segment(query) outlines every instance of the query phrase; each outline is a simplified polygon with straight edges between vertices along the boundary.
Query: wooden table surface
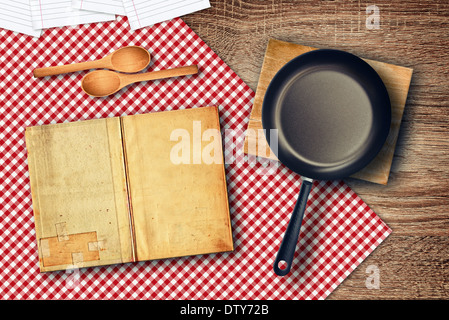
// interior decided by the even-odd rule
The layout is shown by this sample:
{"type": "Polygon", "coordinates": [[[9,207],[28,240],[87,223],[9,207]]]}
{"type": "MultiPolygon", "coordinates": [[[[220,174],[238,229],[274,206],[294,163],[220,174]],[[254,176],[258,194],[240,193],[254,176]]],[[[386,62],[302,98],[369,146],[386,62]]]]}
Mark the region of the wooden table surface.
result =
{"type": "Polygon", "coordinates": [[[186,23],[255,91],[268,39],[273,38],[320,48],[331,48],[345,50],[362,57],[413,68],[414,72],[398,140],[388,185],[384,186],[352,179],[345,181],[394,231],[331,295],[328,299],[449,299],[449,43],[449,1],[422,0],[400,1],[377,0],[373,1],[264,0],[211,0],[211,8],[183,17],[186,23]],[[369,5],[375,5],[379,8],[380,20],[379,29],[368,29],[365,21],[372,13],[365,13],[369,5]],[[379,289],[367,289],[366,282],[370,265],[379,268],[380,284],[379,289]]]}

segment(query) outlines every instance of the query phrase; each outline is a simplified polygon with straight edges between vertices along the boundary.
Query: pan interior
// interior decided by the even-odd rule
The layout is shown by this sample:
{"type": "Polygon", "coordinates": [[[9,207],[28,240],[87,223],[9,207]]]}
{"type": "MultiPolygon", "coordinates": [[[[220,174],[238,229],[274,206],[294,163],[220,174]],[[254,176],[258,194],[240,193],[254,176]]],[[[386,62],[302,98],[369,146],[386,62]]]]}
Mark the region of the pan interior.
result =
{"type": "Polygon", "coordinates": [[[282,128],[279,133],[279,139],[285,139],[286,143],[294,154],[305,162],[315,165],[324,166],[333,166],[348,162],[357,157],[365,148],[373,127],[373,115],[372,104],[366,91],[360,83],[344,70],[317,67],[295,75],[288,80],[279,96],[276,117],[277,128],[282,128]]]}

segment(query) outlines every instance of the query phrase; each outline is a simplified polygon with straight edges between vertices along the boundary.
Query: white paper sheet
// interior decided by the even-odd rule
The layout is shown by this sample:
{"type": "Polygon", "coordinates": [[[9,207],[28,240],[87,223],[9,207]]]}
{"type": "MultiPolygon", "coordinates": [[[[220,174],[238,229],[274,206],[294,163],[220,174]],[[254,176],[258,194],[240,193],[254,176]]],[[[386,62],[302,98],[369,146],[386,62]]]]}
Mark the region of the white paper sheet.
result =
{"type": "Polygon", "coordinates": [[[115,15],[84,10],[72,9],[72,0],[30,0],[32,17],[33,28],[40,29],[75,25],[89,23],[109,21],[115,19],[115,15]]]}
{"type": "Polygon", "coordinates": [[[130,24],[131,29],[134,30],[151,25],[190,13],[204,9],[209,8],[210,6],[209,0],[123,0],[124,8],[130,24]]]}
{"type": "Polygon", "coordinates": [[[32,36],[37,37],[41,36],[41,30],[37,30],[33,29],[31,19],[31,9],[29,0],[16,0],[12,1],[4,0],[0,0],[0,27],[2,28],[32,36]]]}
{"type": "Polygon", "coordinates": [[[91,11],[107,13],[112,14],[125,15],[125,12],[122,0],[72,0],[72,8],[83,10],[87,10],[91,11]]]}

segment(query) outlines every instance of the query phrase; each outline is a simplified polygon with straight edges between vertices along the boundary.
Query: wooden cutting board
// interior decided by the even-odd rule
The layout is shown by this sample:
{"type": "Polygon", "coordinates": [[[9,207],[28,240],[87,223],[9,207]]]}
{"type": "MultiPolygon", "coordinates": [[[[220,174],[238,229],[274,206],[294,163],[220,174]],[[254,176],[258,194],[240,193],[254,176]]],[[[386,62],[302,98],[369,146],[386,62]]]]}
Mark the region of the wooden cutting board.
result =
{"type": "MultiPolygon", "coordinates": [[[[363,59],[373,67],[382,79],[388,91],[391,102],[392,112],[392,121],[389,135],[383,147],[375,159],[362,170],[352,175],[351,177],[380,184],[386,185],[387,184],[395,148],[412,75],[413,70],[409,68],[394,65],[367,59],[363,59]]],[[[277,160],[276,156],[272,153],[265,139],[263,132],[261,119],[263,99],[268,86],[272,79],[279,69],[292,59],[308,51],[316,50],[316,48],[301,45],[272,39],[270,38],[266,51],[261,71],[248,126],[245,137],[244,148],[244,153],[270,159],[277,160]]]]}

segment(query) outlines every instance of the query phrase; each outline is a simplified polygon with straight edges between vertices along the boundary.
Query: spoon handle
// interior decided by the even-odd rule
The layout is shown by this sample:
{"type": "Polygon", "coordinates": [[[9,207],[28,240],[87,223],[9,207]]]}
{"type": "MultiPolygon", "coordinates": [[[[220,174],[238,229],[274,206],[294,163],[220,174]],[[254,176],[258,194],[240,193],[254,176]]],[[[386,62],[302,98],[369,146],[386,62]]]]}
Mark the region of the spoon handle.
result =
{"type": "Polygon", "coordinates": [[[56,75],[73,72],[85,70],[102,67],[101,58],[100,60],[90,61],[83,62],[65,65],[55,66],[35,69],[33,72],[34,77],[38,78],[48,76],[56,75]]]}
{"type": "Polygon", "coordinates": [[[123,78],[124,82],[123,85],[127,85],[135,82],[155,80],[163,79],[173,77],[197,74],[198,72],[198,65],[190,65],[192,66],[179,67],[177,68],[161,70],[138,74],[126,75],[123,78]]]}

